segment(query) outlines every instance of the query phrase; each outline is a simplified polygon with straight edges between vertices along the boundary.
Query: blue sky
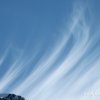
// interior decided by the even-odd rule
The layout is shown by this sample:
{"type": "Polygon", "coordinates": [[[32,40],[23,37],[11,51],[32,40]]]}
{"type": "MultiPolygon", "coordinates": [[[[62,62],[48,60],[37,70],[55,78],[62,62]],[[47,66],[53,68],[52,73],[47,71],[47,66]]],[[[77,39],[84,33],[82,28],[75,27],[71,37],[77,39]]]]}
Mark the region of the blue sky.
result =
{"type": "Polygon", "coordinates": [[[99,22],[100,15],[99,8],[100,0],[15,0],[6,1],[8,0],[2,0],[0,3],[0,93],[13,93],[25,96],[28,100],[68,100],[66,99],[75,100],[91,100],[96,100],[100,99],[100,96],[97,95],[100,94],[100,90],[98,87],[100,83],[99,80],[100,75],[99,73],[100,67],[99,69],[100,63],[100,31],[99,26],[100,28],[100,20],[99,22]],[[91,97],[91,93],[95,97],[93,98],[91,97]]]}

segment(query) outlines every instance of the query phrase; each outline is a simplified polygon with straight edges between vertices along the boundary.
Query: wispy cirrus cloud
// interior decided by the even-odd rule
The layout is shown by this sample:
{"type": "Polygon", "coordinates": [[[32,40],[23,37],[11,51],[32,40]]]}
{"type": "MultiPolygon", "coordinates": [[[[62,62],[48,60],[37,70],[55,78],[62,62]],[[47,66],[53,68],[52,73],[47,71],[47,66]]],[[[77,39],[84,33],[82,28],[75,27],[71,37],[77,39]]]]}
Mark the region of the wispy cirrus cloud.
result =
{"type": "MultiPolygon", "coordinates": [[[[87,12],[89,11],[87,7],[85,6],[76,5],[73,9],[72,14],[69,19],[67,26],[68,30],[64,29],[66,31],[62,31],[59,36],[55,38],[54,43],[55,44],[50,45],[50,47],[48,50],[48,43],[45,43],[44,47],[41,44],[35,48],[35,51],[31,51],[32,50],[34,49],[31,44],[30,53],[26,50],[28,50],[27,46],[22,50],[19,49],[16,56],[15,56],[13,61],[9,69],[3,77],[0,83],[0,92],[4,92],[7,91],[12,92],[23,95],[27,98],[31,100],[64,100],[68,99],[73,100],[85,100],[83,99],[89,100],[90,96],[84,96],[82,95],[83,93],[88,91],[89,88],[94,88],[92,87],[98,88],[95,86],[99,81],[99,75],[100,55],[99,50],[100,52],[100,46],[99,44],[100,40],[100,36],[99,32],[92,33],[91,25],[87,22],[86,17],[87,12]],[[40,52],[45,49],[45,52],[40,52]]],[[[1,65],[5,58],[8,53],[4,53],[6,54],[1,59],[0,63],[1,65]]],[[[15,51],[15,49],[10,48],[9,50],[15,51]]],[[[94,100],[98,100],[99,97],[95,97],[96,99],[94,100]]],[[[49,39],[48,35],[45,39],[49,39]]],[[[44,43],[45,40],[41,41],[44,43]]]]}

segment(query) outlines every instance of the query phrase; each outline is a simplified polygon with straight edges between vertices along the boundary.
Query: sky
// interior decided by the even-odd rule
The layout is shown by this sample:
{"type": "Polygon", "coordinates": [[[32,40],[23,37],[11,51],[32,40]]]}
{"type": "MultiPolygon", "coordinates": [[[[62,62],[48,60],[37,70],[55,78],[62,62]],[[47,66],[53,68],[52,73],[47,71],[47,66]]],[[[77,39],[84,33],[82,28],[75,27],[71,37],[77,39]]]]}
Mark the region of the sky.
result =
{"type": "Polygon", "coordinates": [[[1,0],[0,3],[0,93],[12,93],[23,96],[28,100],[68,100],[66,99],[75,100],[100,100],[100,87],[99,89],[100,81],[100,22],[99,17],[100,19],[100,13],[99,8],[100,0],[1,0]]]}

